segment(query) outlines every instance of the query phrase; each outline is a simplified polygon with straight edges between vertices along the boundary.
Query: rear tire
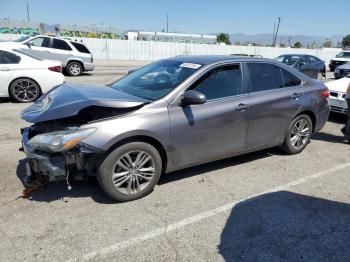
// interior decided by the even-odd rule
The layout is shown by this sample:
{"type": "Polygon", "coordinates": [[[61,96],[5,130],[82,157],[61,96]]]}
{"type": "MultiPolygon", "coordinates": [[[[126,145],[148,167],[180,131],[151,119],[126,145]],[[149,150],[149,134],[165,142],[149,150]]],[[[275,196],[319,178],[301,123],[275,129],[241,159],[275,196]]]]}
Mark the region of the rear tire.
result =
{"type": "Polygon", "coordinates": [[[71,76],[80,76],[82,74],[83,70],[83,65],[82,67],[81,63],[77,62],[72,62],[68,63],[68,64],[66,68],[67,74],[71,76]]]}
{"type": "Polygon", "coordinates": [[[24,103],[29,102],[33,102],[39,98],[41,94],[41,90],[39,85],[33,80],[28,78],[20,78],[13,81],[10,85],[9,90],[9,94],[11,98],[15,100],[17,102],[24,103]]]}
{"type": "Polygon", "coordinates": [[[287,133],[285,137],[284,142],[281,147],[283,151],[289,154],[297,154],[303,151],[307,145],[310,141],[312,133],[313,127],[312,121],[308,115],[302,114],[294,119],[290,124],[287,130],[287,133]]]}
{"type": "Polygon", "coordinates": [[[160,177],[162,170],[162,161],[158,150],[150,144],[142,142],[130,142],[132,143],[125,144],[117,148],[106,157],[99,168],[97,177],[100,185],[106,194],[120,202],[132,201],[143,197],[152,192],[160,177]]]}

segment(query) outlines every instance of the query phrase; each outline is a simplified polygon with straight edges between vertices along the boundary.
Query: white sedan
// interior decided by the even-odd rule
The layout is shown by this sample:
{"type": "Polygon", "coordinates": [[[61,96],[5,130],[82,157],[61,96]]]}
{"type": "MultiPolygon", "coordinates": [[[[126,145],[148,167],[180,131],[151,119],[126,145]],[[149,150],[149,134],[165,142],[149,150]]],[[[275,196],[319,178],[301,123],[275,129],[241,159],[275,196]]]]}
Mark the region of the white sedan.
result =
{"type": "Polygon", "coordinates": [[[348,108],[347,109],[347,104],[345,98],[346,91],[348,87],[350,84],[350,75],[347,76],[338,80],[332,81],[325,83],[325,84],[328,88],[330,92],[330,97],[329,97],[331,109],[331,111],[336,112],[347,114],[348,108]]]}
{"type": "Polygon", "coordinates": [[[32,102],[39,98],[43,94],[55,86],[64,83],[64,77],[61,73],[62,71],[61,63],[56,61],[42,60],[25,54],[18,50],[14,50],[0,47],[0,97],[9,97],[18,102],[32,102]]]}

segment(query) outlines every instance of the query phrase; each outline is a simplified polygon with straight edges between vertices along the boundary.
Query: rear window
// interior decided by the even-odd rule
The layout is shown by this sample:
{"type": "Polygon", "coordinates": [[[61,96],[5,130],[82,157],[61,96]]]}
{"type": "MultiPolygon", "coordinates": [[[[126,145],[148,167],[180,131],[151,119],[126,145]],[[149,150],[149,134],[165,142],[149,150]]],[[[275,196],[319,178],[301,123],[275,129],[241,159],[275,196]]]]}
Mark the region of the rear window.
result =
{"type": "Polygon", "coordinates": [[[74,42],[71,42],[72,45],[80,52],[90,54],[90,52],[86,47],[85,45],[74,42]]]}
{"type": "Polygon", "coordinates": [[[65,41],[57,39],[53,39],[53,48],[63,50],[72,50],[70,46],[65,41]]]}
{"type": "Polygon", "coordinates": [[[0,51],[0,64],[18,64],[20,62],[21,58],[18,56],[12,53],[4,51],[0,51]]]}
{"type": "Polygon", "coordinates": [[[281,68],[282,73],[284,82],[284,87],[288,87],[297,86],[301,84],[301,80],[291,73],[286,70],[281,68]]]}
{"type": "Polygon", "coordinates": [[[275,89],[283,88],[284,85],[280,68],[274,65],[266,63],[248,63],[247,65],[248,67],[251,80],[252,87],[251,88],[251,92],[256,92],[275,89]]]}

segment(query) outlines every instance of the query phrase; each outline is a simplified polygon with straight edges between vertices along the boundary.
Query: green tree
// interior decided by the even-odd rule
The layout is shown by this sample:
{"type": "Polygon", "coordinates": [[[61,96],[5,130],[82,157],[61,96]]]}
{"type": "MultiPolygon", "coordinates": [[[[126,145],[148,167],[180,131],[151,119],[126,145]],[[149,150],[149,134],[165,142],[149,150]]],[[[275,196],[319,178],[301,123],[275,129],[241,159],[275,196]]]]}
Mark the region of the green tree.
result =
{"type": "Polygon", "coordinates": [[[299,41],[295,43],[294,46],[296,48],[301,48],[304,46],[300,43],[302,42],[299,42],[299,41]]]}
{"type": "Polygon", "coordinates": [[[343,48],[350,47],[350,35],[346,35],[342,40],[342,46],[343,48]]]}
{"type": "Polygon", "coordinates": [[[326,48],[331,48],[333,44],[331,40],[329,39],[325,39],[327,40],[323,43],[323,47],[326,48]]]}
{"type": "Polygon", "coordinates": [[[220,43],[225,43],[227,45],[231,45],[231,43],[229,39],[229,35],[225,33],[219,33],[221,34],[217,35],[217,42],[220,43]]]}

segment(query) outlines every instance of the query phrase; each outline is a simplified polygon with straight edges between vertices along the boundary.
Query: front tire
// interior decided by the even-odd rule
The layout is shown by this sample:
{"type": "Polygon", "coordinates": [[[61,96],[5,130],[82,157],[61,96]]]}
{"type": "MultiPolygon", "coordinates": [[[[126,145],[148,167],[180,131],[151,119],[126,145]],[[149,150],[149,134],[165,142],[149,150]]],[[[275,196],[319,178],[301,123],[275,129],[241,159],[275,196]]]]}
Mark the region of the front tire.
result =
{"type": "Polygon", "coordinates": [[[83,71],[83,67],[82,67],[81,63],[77,62],[71,62],[69,63],[68,64],[66,70],[68,74],[68,75],[73,76],[79,76],[81,75],[83,71]]]}
{"type": "Polygon", "coordinates": [[[303,151],[307,145],[310,141],[312,133],[313,127],[312,121],[311,120],[309,116],[304,114],[300,114],[302,115],[297,116],[290,124],[288,128],[287,133],[285,137],[284,142],[281,147],[283,151],[289,154],[297,154],[303,151]]]}
{"type": "Polygon", "coordinates": [[[39,86],[34,80],[27,78],[19,78],[14,81],[10,84],[9,91],[10,97],[15,100],[15,101],[20,103],[33,102],[38,99],[41,94],[41,90],[39,86]]]}
{"type": "Polygon", "coordinates": [[[132,201],[143,197],[152,192],[160,177],[162,170],[162,161],[158,150],[150,144],[142,142],[130,142],[132,143],[125,144],[117,148],[108,155],[102,163],[98,171],[98,181],[103,190],[111,197],[120,202],[132,201]]]}

